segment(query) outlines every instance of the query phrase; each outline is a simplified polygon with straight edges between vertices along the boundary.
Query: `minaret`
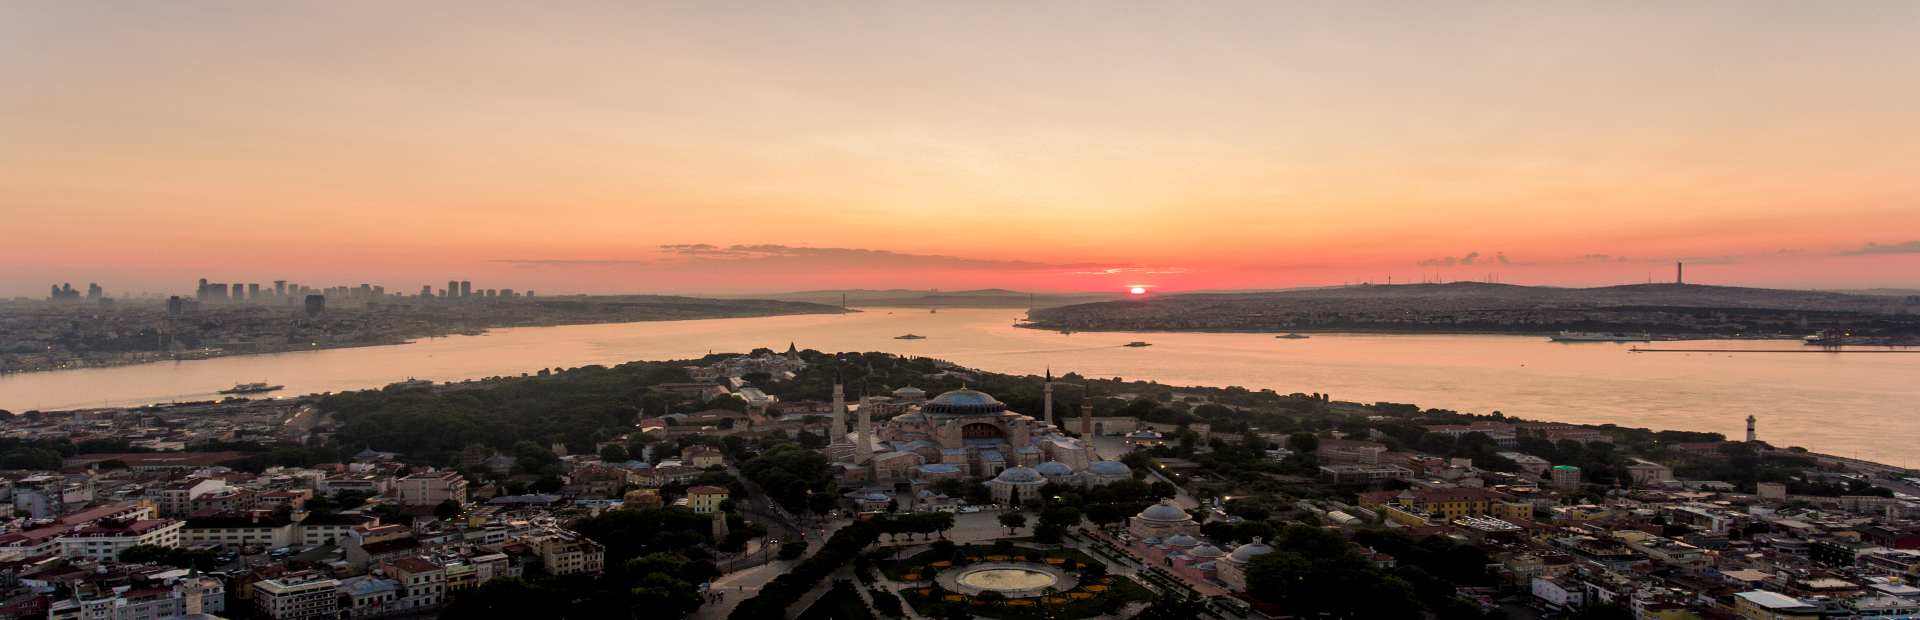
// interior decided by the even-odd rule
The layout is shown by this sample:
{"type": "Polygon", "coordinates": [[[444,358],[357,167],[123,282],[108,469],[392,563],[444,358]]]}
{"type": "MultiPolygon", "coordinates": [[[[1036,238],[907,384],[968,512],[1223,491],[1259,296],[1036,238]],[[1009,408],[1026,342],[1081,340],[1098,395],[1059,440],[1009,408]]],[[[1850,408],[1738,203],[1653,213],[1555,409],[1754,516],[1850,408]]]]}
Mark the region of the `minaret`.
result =
{"type": "Polygon", "coordinates": [[[1747,424],[1746,441],[1750,443],[1757,441],[1756,426],[1756,419],[1752,414],[1747,419],[1747,424]]]}
{"type": "Polygon", "coordinates": [[[1047,371],[1043,392],[1044,397],[1043,412],[1043,423],[1051,424],[1055,422],[1053,411],[1053,401],[1052,397],[1053,389],[1053,383],[1049,367],[1047,371]]]}
{"type": "Polygon", "coordinates": [[[1086,385],[1081,408],[1081,433],[1083,437],[1091,437],[1093,424],[1092,420],[1093,404],[1090,392],[1090,381],[1086,385]]]}
{"type": "Polygon", "coordinates": [[[845,401],[844,392],[840,376],[836,373],[833,390],[830,435],[830,443],[837,443],[844,440],[847,432],[845,414],[845,401]]]}
{"type": "Polygon", "coordinates": [[[871,461],[872,455],[871,432],[871,408],[870,397],[863,391],[858,411],[855,452],[854,463],[863,465],[871,461]]]}
{"type": "Polygon", "coordinates": [[[201,584],[199,573],[196,566],[184,580],[185,584],[184,601],[185,608],[181,615],[190,616],[204,614],[202,597],[204,588],[201,584]]]}

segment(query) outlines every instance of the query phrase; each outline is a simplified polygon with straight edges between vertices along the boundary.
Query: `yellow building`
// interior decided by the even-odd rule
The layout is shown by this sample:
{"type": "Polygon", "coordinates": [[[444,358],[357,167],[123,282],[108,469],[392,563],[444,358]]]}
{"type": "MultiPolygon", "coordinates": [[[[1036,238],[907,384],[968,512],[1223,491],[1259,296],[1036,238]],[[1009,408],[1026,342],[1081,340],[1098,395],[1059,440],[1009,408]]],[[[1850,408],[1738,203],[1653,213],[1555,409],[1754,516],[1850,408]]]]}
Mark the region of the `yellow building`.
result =
{"type": "Polygon", "coordinates": [[[698,486],[687,489],[688,507],[698,513],[705,514],[712,514],[720,511],[719,506],[722,501],[728,499],[730,492],[725,488],[710,486],[698,486]]]}
{"type": "Polygon", "coordinates": [[[1518,501],[1512,496],[1502,492],[1483,488],[1412,488],[1402,491],[1389,491],[1359,494],[1360,507],[1381,513],[1388,504],[1397,504],[1442,520],[1471,516],[1488,516],[1501,519],[1514,518],[1527,519],[1533,516],[1533,505],[1518,501]]]}

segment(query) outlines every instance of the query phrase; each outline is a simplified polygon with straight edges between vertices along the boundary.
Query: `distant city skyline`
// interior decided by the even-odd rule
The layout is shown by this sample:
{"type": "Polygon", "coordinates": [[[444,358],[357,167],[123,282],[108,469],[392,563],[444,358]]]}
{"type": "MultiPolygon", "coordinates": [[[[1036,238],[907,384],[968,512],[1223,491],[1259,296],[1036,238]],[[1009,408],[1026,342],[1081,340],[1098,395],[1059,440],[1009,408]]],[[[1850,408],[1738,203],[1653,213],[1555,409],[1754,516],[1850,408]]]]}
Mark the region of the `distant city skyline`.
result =
{"type": "Polygon", "coordinates": [[[840,288],[1004,288],[1042,292],[1274,288],[1446,278],[1568,287],[1670,281],[1672,262],[1687,261],[1688,283],[1787,288],[1920,288],[1920,41],[1916,3],[1337,3],[830,5],[638,3],[560,8],[500,3],[365,8],[352,5],[139,5],[13,4],[0,8],[0,206],[0,296],[45,298],[50,282],[160,293],[200,278],[247,283],[261,276],[410,291],[454,273],[501,288],[568,293],[721,294],[840,288]]]}

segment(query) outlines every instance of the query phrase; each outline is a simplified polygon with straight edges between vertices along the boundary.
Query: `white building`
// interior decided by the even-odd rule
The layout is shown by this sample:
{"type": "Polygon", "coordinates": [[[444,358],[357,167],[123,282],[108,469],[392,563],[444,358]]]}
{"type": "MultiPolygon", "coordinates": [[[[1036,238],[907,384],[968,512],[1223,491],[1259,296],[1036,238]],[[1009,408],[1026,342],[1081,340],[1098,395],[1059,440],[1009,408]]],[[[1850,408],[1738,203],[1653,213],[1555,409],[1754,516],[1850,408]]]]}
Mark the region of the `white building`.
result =
{"type": "Polygon", "coordinates": [[[179,547],[182,522],[168,519],[155,520],[104,520],[93,526],[85,527],[64,535],[57,540],[63,557],[84,557],[98,560],[117,561],[122,550],[137,545],[152,545],[166,547],[179,547]]]}

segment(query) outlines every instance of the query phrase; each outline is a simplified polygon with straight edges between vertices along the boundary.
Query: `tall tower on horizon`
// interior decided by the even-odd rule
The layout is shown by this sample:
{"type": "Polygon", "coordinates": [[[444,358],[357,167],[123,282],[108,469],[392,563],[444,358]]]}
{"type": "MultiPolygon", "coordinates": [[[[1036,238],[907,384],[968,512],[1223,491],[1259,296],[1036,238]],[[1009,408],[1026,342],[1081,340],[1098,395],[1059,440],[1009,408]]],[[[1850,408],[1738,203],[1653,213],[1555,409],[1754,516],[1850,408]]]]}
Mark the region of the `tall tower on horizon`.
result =
{"type": "Polygon", "coordinates": [[[1676,284],[1684,284],[1683,273],[1683,263],[1679,262],[1676,262],[1676,284]]]}
{"type": "Polygon", "coordinates": [[[1757,441],[1756,424],[1756,417],[1750,414],[1746,421],[1747,421],[1746,441],[1750,443],[1757,441]]]}

